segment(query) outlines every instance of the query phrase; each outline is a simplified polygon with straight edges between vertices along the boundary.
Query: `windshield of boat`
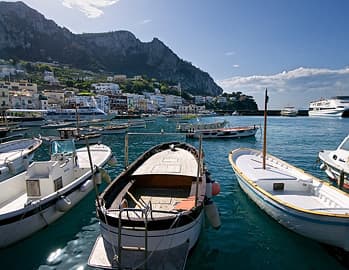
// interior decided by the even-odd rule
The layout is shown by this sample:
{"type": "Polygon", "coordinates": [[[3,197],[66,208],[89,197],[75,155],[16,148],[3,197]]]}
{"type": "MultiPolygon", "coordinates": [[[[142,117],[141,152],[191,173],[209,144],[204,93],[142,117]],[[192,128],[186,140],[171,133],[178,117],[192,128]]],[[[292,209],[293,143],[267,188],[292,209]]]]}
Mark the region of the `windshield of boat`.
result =
{"type": "Polygon", "coordinates": [[[341,144],[340,149],[343,150],[349,151],[349,137],[341,144]]]}
{"type": "Polygon", "coordinates": [[[51,155],[53,155],[59,153],[71,153],[75,151],[75,145],[73,140],[56,140],[58,141],[53,141],[51,144],[51,155]]]}

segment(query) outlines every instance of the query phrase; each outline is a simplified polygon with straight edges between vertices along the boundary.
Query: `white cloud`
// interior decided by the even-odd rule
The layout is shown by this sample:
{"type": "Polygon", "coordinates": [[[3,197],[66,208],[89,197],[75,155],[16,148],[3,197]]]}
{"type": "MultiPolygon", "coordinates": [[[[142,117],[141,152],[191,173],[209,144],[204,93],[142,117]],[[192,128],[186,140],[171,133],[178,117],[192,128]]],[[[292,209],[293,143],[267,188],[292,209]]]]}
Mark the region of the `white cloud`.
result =
{"type": "Polygon", "coordinates": [[[227,56],[232,56],[236,54],[236,52],[234,51],[229,51],[224,54],[227,56]]]}
{"type": "Polygon", "coordinates": [[[263,108],[264,94],[265,89],[268,88],[269,102],[270,109],[279,109],[285,106],[290,105],[304,109],[308,108],[309,102],[324,97],[329,97],[337,95],[349,95],[349,68],[345,68],[336,70],[325,69],[307,68],[300,67],[294,70],[286,71],[276,74],[267,76],[257,75],[243,77],[237,76],[219,81],[218,84],[227,92],[241,91],[243,93],[254,97],[258,105],[259,109],[263,108]]]}
{"type": "Polygon", "coordinates": [[[239,68],[239,65],[238,64],[234,64],[233,67],[235,68],[239,68]]]}
{"type": "Polygon", "coordinates": [[[139,23],[143,25],[145,24],[147,24],[153,21],[150,19],[146,19],[142,21],[139,23]]]}
{"type": "Polygon", "coordinates": [[[62,4],[66,7],[68,8],[72,8],[77,9],[84,13],[88,18],[96,18],[102,15],[103,13],[102,8],[113,5],[119,1],[120,0],[63,0],[62,4]]]}

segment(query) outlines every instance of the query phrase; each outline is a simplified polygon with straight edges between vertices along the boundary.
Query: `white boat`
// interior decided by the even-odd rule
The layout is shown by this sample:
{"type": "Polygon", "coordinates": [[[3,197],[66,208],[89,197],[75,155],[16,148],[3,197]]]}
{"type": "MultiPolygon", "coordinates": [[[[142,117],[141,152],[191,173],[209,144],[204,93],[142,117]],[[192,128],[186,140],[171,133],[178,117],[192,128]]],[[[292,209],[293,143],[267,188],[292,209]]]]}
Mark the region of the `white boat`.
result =
{"type": "Polygon", "coordinates": [[[200,130],[196,130],[192,133],[187,133],[187,137],[192,138],[199,138],[201,135],[202,139],[208,139],[229,138],[239,138],[255,136],[256,132],[258,131],[258,127],[256,126],[249,126],[245,127],[238,127],[224,128],[214,129],[200,130]]]}
{"type": "Polygon", "coordinates": [[[76,109],[51,109],[47,111],[45,118],[46,120],[57,121],[77,121],[78,116],[80,120],[85,121],[89,121],[93,119],[97,120],[111,120],[116,115],[108,114],[102,110],[96,107],[92,107],[88,106],[84,107],[82,106],[76,109]]]}
{"type": "MultiPolygon", "coordinates": [[[[51,150],[51,159],[48,161],[35,161],[29,166],[27,171],[6,180],[0,183],[0,248],[6,247],[21,240],[46,227],[59,218],[75,205],[93,189],[95,182],[91,179],[92,175],[87,147],[75,150],[74,142],[72,140],[52,141],[51,150]]],[[[93,166],[101,167],[106,164],[111,157],[112,153],[110,148],[104,145],[94,145],[89,147],[91,159],[93,166]]],[[[97,179],[96,175],[94,170],[94,179],[97,179]]]]}
{"type": "Polygon", "coordinates": [[[336,150],[324,150],[319,152],[319,157],[322,162],[321,169],[325,170],[326,173],[331,180],[337,182],[339,188],[344,188],[349,190],[349,134],[340,144],[336,150]]]}
{"type": "Polygon", "coordinates": [[[146,128],[146,124],[145,120],[141,119],[142,120],[129,120],[127,123],[128,127],[131,128],[146,128]]]}
{"type": "Polygon", "coordinates": [[[225,121],[218,121],[216,122],[211,122],[205,123],[201,122],[193,123],[178,123],[176,128],[181,132],[193,132],[197,130],[215,129],[222,128],[226,125],[227,122],[225,121]]]}
{"type": "Polygon", "coordinates": [[[349,239],[348,235],[349,219],[349,195],[332,186],[277,158],[270,155],[266,155],[266,166],[263,170],[262,163],[262,155],[261,151],[250,149],[235,149],[229,155],[229,160],[236,175],[239,184],[243,191],[263,210],[278,222],[289,229],[304,236],[326,244],[342,248],[349,252],[349,239]]]}
{"type": "Polygon", "coordinates": [[[298,110],[291,106],[287,106],[285,107],[280,111],[280,115],[283,116],[297,116],[298,112],[298,110]]]}
{"type": "Polygon", "coordinates": [[[332,98],[326,99],[321,99],[316,101],[310,102],[309,109],[309,113],[308,111],[309,116],[326,116],[345,117],[349,117],[349,96],[337,96],[332,98]]]}
{"type": "Polygon", "coordinates": [[[76,123],[72,122],[65,122],[53,121],[49,121],[44,124],[45,125],[40,126],[41,129],[54,129],[66,127],[70,127],[74,125],[76,125],[76,123]]]}
{"type": "Polygon", "coordinates": [[[24,139],[14,140],[6,142],[0,144],[0,181],[4,180],[27,169],[34,156],[34,152],[39,148],[42,143],[42,140],[35,138],[31,139],[24,139]]]}
{"type": "Polygon", "coordinates": [[[214,217],[214,226],[219,227],[220,223],[217,209],[210,199],[212,194],[212,184],[207,175],[200,156],[202,157],[201,151],[188,144],[176,142],[171,142],[158,145],[148,150],[122,172],[106,189],[99,197],[97,201],[97,213],[100,220],[100,226],[101,234],[97,239],[88,262],[90,266],[101,268],[136,269],[184,269],[185,264],[188,253],[197,243],[203,223],[204,213],[204,207],[207,207],[209,215],[214,217]]]}
{"type": "Polygon", "coordinates": [[[118,125],[110,124],[112,125],[102,126],[91,126],[87,129],[90,131],[99,133],[103,135],[109,135],[126,133],[128,129],[128,125],[126,124],[118,125]]]}

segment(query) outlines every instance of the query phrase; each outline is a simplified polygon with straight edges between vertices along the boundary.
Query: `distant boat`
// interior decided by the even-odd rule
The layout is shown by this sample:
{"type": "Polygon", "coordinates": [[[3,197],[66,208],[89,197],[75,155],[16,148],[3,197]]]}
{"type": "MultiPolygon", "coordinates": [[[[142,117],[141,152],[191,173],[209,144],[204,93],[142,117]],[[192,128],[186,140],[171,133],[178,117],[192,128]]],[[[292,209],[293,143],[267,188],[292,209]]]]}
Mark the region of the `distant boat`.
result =
{"type": "Polygon", "coordinates": [[[331,180],[337,182],[339,187],[343,187],[349,191],[349,134],[339,145],[336,150],[324,150],[319,152],[319,157],[322,162],[321,169],[325,170],[326,173],[331,180]]]}
{"type": "Polygon", "coordinates": [[[310,102],[309,109],[309,113],[308,111],[309,116],[324,116],[345,117],[349,117],[349,96],[337,96],[332,98],[326,99],[321,99],[316,101],[310,102]]]}
{"type": "Polygon", "coordinates": [[[204,209],[213,222],[214,226],[219,227],[220,223],[217,209],[210,199],[212,195],[212,183],[207,177],[206,168],[203,164],[201,151],[188,144],[176,142],[171,142],[158,145],[148,150],[122,172],[106,189],[97,200],[97,213],[100,220],[100,226],[101,234],[97,239],[88,261],[89,266],[100,268],[139,269],[184,269],[188,254],[198,241],[204,218],[204,209]]]}
{"type": "Polygon", "coordinates": [[[92,174],[89,158],[91,156],[92,166],[103,167],[112,156],[111,149],[104,145],[93,145],[89,147],[90,154],[89,156],[87,147],[76,150],[72,140],[66,140],[64,141],[54,141],[51,145],[51,159],[48,161],[35,161],[29,166],[27,171],[6,180],[0,183],[0,248],[6,247],[19,241],[48,226],[59,218],[74,206],[92,190],[94,186],[94,178],[97,184],[98,179],[95,168],[92,174]]]}
{"type": "Polygon", "coordinates": [[[45,118],[46,120],[57,121],[77,121],[77,115],[79,116],[79,120],[86,121],[90,121],[91,119],[98,120],[109,120],[114,119],[115,115],[106,113],[102,110],[96,107],[92,107],[88,106],[82,107],[82,106],[76,109],[53,109],[47,110],[47,112],[45,118]]]}
{"type": "Polygon", "coordinates": [[[53,121],[49,121],[44,124],[45,125],[40,126],[41,129],[55,129],[59,128],[68,127],[75,125],[75,123],[73,122],[59,122],[53,121]]]}
{"type": "Polygon", "coordinates": [[[187,137],[192,138],[190,137],[197,138],[202,137],[202,139],[214,139],[235,138],[239,138],[255,136],[256,132],[258,131],[258,127],[254,125],[255,126],[237,127],[231,127],[225,128],[211,129],[195,130],[195,131],[191,133],[187,133],[187,137]]]}
{"type": "Polygon", "coordinates": [[[104,135],[123,134],[127,132],[129,126],[126,124],[122,124],[118,125],[110,124],[112,125],[102,126],[90,126],[87,130],[91,131],[92,132],[96,132],[101,134],[104,135]]]}
{"type": "Polygon", "coordinates": [[[290,117],[295,116],[297,116],[298,112],[298,110],[291,106],[287,106],[285,107],[280,111],[280,115],[283,116],[290,116],[288,117],[292,116],[290,117]]]}
{"type": "Polygon", "coordinates": [[[35,138],[31,139],[24,139],[14,140],[6,142],[0,144],[0,182],[19,173],[27,169],[34,156],[34,152],[41,146],[42,140],[35,138]]]}
{"type": "Polygon", "coordinates": [[[228,122],[224,121],[218,121],[214,122],[201,122],[183,123],[178,123],[176,127],[180,132],[193,132],[197,130],[210,129],[214,129],[223,128],[226,124],[228,122]]]}

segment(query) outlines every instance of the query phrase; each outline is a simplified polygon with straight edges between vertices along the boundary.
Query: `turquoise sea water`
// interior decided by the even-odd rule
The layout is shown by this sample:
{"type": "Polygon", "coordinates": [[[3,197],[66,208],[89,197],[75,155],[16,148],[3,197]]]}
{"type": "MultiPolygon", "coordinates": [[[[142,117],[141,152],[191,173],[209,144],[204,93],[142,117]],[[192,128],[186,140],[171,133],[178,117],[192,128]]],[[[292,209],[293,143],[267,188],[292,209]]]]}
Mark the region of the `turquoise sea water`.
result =
{"type": "MultiPolygon", "coordinates": [[[[256,206],[243,192],[239,187],[228,160],[228,151],[239,147],[262,148],[262,132],[258,131],[255,138],[218,140],[207,140],[203,142],[206,164],[213,178],[221,183],[221,193],[214,198],[221,212],[222,226],[217,232],[205,223],[199,241],[188,260],[186,269],[297,269],[345,269],[331,249],[291,232],[277,223],[256,206]]],[[[92,191],[83,201],[55,223],[25,240],[6,249],[0,249],[0,269],[90,269],[87,265],[88,257],[99,231],[98,221],[95,215],[94,201],[95,195],[92,191]]],[[[349,119],[338,119],[299,117],[292,118],[268,117],[268,152],[322,179],[326,179],[325,175],[315,164],[318,152],[323,149],[334,149],[349,132],[349,119]]],[[[151,146],[164,141],[185,140],[184,136],[165,136],[133,135],[130,139],[129,158],[133,160],[151,146]]],[[[118,166],[106,168],[112,178],[122,171],[123,165],[124,136],[120,135],[103,137],[103,142],[111,147],[118,160],[118,166]]],[[[206,118],[202,121],[213,121],[225,119],[232,125],[260,125],[263,121],[263,117],[252,117],[229,116],[225,117],[206,118]]],[[[133,130],[140,132],[158,132],[162,129],[167,132],[174,132],[176,123],[158,118],[155,123],[149,123],[146,129],[133,130]]],[[[48,159],[47,149],[43,146],[36,154],[36,160],[48,159]]],[[[194,145],[198,145],[197,140],[187,140],[194,145]]],[[[32,129],[32,134],[36,134],[40,130],[32,129]]]]}

